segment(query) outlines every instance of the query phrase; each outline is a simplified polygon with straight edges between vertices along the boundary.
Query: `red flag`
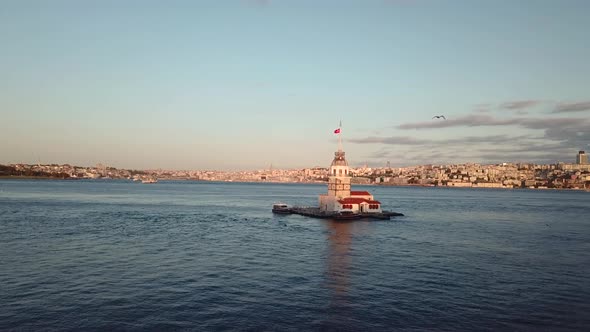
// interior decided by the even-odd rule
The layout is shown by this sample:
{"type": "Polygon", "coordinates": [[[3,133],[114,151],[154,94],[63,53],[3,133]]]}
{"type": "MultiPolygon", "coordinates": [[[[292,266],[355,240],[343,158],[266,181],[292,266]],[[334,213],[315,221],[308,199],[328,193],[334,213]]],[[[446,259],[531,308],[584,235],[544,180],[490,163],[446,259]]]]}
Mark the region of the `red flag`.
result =
{"type": "Polygon", "coordinates": [[[341,129],[339,128],[334,130],[334,134],[339,134],[341,129]]]}

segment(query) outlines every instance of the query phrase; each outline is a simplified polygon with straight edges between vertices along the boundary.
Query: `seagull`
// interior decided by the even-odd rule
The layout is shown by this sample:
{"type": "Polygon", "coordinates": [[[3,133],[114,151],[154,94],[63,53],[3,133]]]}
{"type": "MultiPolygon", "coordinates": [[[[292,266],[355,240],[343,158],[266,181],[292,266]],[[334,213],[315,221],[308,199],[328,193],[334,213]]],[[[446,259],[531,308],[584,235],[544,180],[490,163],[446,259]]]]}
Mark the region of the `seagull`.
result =
{"type": "Polygon", "coordinates": [[[442,118],[446,120],[445,116],[443,115],[436,115],[438,116],[433,116],[432,120],[433,119],[438,118],[442,118]]]}

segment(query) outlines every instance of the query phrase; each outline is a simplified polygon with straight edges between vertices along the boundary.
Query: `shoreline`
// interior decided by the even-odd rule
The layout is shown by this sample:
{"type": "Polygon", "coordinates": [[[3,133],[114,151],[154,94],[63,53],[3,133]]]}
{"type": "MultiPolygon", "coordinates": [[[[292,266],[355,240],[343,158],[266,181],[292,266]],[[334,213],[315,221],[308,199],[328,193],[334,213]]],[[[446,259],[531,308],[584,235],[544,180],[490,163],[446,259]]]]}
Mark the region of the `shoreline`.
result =
{"type": "Polygon", "coordinates": [[[5,179],[26,180],[33,180],[37,179],[42,180],[76,180],[80,178],[65,178],[61,177],[41,176],[22,176],[4,175],[0,175],[0,179],[5,179]]]}

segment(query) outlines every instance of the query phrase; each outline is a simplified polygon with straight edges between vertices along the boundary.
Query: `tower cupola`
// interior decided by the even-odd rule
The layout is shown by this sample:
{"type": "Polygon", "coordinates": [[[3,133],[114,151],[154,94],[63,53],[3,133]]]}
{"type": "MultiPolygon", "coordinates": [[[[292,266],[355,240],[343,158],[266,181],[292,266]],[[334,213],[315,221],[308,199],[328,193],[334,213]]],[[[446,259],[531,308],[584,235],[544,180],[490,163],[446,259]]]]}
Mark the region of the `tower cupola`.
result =
{"type": "Polygon", "coordinates": [[[330,176],[347,177],[349,176],[349,169],[348,164],[345,158],[345,152],[341,150],[335,151],[335,155],[330,167],[330,176]]]}

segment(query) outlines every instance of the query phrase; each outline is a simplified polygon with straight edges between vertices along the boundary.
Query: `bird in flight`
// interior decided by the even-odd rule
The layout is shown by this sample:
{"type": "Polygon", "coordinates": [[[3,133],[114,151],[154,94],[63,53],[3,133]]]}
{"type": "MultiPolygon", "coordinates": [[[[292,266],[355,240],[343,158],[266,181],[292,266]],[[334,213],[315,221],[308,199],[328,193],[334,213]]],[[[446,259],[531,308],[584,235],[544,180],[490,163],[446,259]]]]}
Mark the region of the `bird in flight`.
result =
{"type": "Polygon", "coordinates": [[[434,115],[432,119],[438,118],[442,118],[446,120],[445,116],[443,115],[436,115],[435,117],[434,115]]]}

